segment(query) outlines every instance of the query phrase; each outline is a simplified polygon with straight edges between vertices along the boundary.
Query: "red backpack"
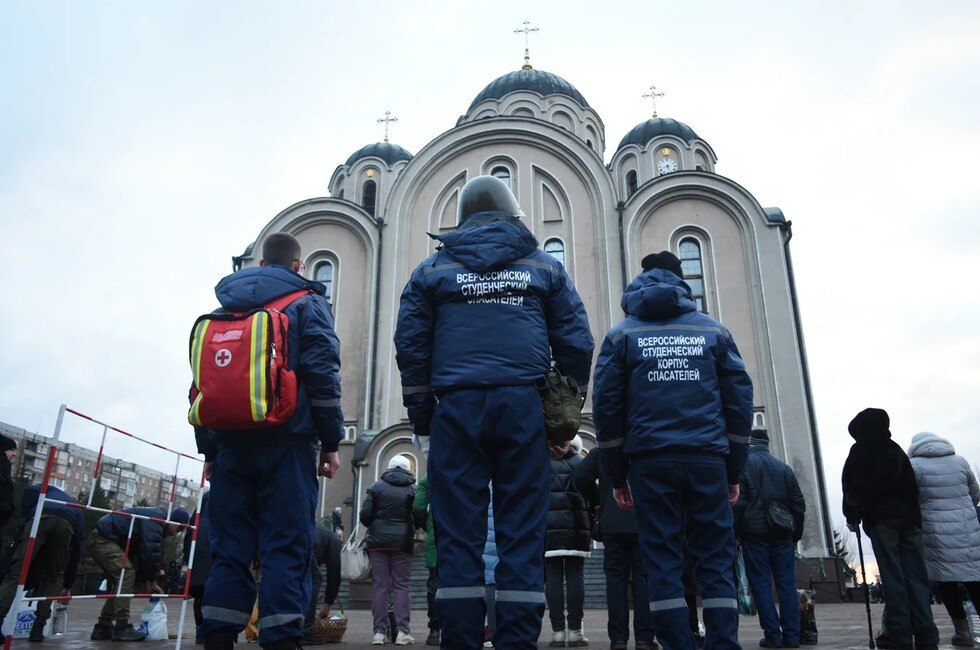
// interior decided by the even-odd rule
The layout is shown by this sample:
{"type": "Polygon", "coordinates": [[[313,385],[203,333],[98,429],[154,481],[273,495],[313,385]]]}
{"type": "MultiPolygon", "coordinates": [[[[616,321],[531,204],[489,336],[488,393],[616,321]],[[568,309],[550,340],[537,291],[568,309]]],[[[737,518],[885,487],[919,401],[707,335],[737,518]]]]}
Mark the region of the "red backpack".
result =
{"type": "Polygon", "coordinates": [[[289,321],[283,311],[287,306],[311,292],[304,289],[283,296],[263,306],[244,313],[215,313],[203,315],[196,320],[190,336],[190,363],[193,374],[188,421],[195,426],[221,429],[249,429],[271,427],[285,423],[295,411],[297,400],[297,381],[295,372],[288,367],[288,337],[289,321]]]}

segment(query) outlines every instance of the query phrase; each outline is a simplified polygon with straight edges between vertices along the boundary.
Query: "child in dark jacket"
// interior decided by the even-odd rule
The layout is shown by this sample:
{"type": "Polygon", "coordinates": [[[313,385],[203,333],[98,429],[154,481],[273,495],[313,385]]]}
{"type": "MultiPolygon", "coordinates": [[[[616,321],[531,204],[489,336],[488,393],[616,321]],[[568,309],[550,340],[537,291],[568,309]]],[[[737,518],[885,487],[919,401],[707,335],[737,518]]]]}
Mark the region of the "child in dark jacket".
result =
{"type": "Polygon", "coordinates": [[[921,528],[922,522],[915,475],[909,459],[902,448],[891,439],[889,415],[883,409],[869,408],[859,413],[848,425],[849,434],[855,439],[843,470],[843,510],[849,529],[859,534],[858,525],[863,522],[864,529],[871,541],[880,572],[886,607],[884,618],[885,631],[877,639],[877,648],[914,648],[936,648],[938,644],[938,631],[934,623],[930,603],[930,587],[924,561],[921,528]]]}

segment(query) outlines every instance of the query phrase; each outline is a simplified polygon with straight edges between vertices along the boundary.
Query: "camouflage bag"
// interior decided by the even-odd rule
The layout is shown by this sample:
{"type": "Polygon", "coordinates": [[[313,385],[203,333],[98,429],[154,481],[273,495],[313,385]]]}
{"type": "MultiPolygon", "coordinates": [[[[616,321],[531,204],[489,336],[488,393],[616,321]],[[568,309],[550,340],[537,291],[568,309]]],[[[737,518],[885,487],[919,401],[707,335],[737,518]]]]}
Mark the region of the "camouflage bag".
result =
{"type": "Polygon", "coordinates": [[[545,376],[535,384],[541,396],[546,432],[549,440],[563,442],[572,440],[578,433],[581,422],[581,414],[584,400],[578,385],[573,379],[561,375],[555,368],[551,368],[545,376]]]}

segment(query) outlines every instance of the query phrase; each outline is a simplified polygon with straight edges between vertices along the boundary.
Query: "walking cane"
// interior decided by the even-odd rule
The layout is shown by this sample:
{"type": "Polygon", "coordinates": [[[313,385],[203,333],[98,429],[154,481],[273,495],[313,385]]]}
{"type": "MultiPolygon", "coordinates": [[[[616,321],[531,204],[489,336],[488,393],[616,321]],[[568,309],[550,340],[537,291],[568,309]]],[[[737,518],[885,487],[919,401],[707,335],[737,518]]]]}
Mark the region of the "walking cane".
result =
{"type": "Polygon", "coordinates": [[[873,634],[870,604],[870,597],[868,585],[866,577],[862,541],[862,536],[860,530],[860,524],[855,526],[855,532],[857,536],[858,551],[862,577],[864,599],[866,608],[869,638],[869,649],[873,650],[876,648],[873,634]]]}

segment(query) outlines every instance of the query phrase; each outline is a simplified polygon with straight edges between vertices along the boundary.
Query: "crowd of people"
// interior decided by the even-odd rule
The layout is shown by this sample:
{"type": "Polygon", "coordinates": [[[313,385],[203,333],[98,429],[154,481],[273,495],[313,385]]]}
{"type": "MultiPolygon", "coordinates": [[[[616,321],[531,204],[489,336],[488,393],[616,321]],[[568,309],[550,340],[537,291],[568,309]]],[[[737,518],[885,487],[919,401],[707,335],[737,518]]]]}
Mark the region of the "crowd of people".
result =
{"type": "MultiPolygon", "coordinates": [[[[595,344],[584,305],[561,262],[540,250],[507,183],[487,175],[466,182],[457,200],[458,228],[436,236],[437,250],[414,270],[401,297],[394,340],[406,413],[429,469],[420,481],[406,457],[395,456],[366,494],[357,517],[371,568],[372,644],[412,645],[410,575],[417,531],[426,535],[428,645],[467,650],[489,646],[509,650],[536,647],[547,607],[553,647],[584,647],[584,564],[597,541],[603,542],[610,649],[625,650],[632,633],[637,650],[738,649],[739,612],[734,574],[739,547],[762,627],[761,647],[798,647],[803,639],[794,564],[807,507],[793,470],[770,453],[768,433],[753,427],[753,386],[732,334],[698,308],[684,279],[684,263],[668,251],[649,254],[621,299],[625,318],[604,337],[593,374],[595,344]],[[587,454],[575,432],[590,385],[597,447],[587,454]]],[[[221,309],[197,319],[191,339],[190,419],[209,482],[192,576],[198,639],[209,650],[230,650],[248,627],[265,649],[290,650],[317,642],[316,623],[329,616],[339,585],[341,517],[335,510],[331,527],[316,523],[317,475],[332,477],[339,468],[338,445],[343,436],[339,344],[322,284],[302,277],[302,250],[293,236],[276,232],[263,240],[261,263],[221,279],[215,290],[221,309]],[[317,610],[322,566],[326,568],[325,603],[317,610]]],[[[890,439],[886,412],[868,408],[848,427],[855,440],[843,474],[845,517],[854,532],[862,523],[876,554],[886,608],[877,647],[927,650],[939,642],[928,601],[929,583],[936,583],[956,627],[955,645],[968,645],[960,584],[976,602],[980,593],[980,526],[974,510],[980,491],[969,467],[948,442],[932,434],[916,435],[908,455],[890,439]]],[[[189,521],[185,513],[135,508],[104,516],[83,543],[109,579],[128,593],[138,580],[159,591],[162,541],[189,521]],[[133,570],[123,570],[130,516],[137,514],[133,570]]],[[[77,566],[83,534],[79,511],[52,503],[40,521],[36,594],[65,595],[77,566]]],[[[109,599],[90,637],[95,640],[139,641],[144,634],[130,625],[128,599],[109,599]]],[[[26,542],[21,534],[0,591],[0,605],[9,608],[26,542]]],[[[22,515],[31,518],[37,497],[24,499],[22,515]]],[[[0,517],[8,506],[0,494],[0,517]]]]}

